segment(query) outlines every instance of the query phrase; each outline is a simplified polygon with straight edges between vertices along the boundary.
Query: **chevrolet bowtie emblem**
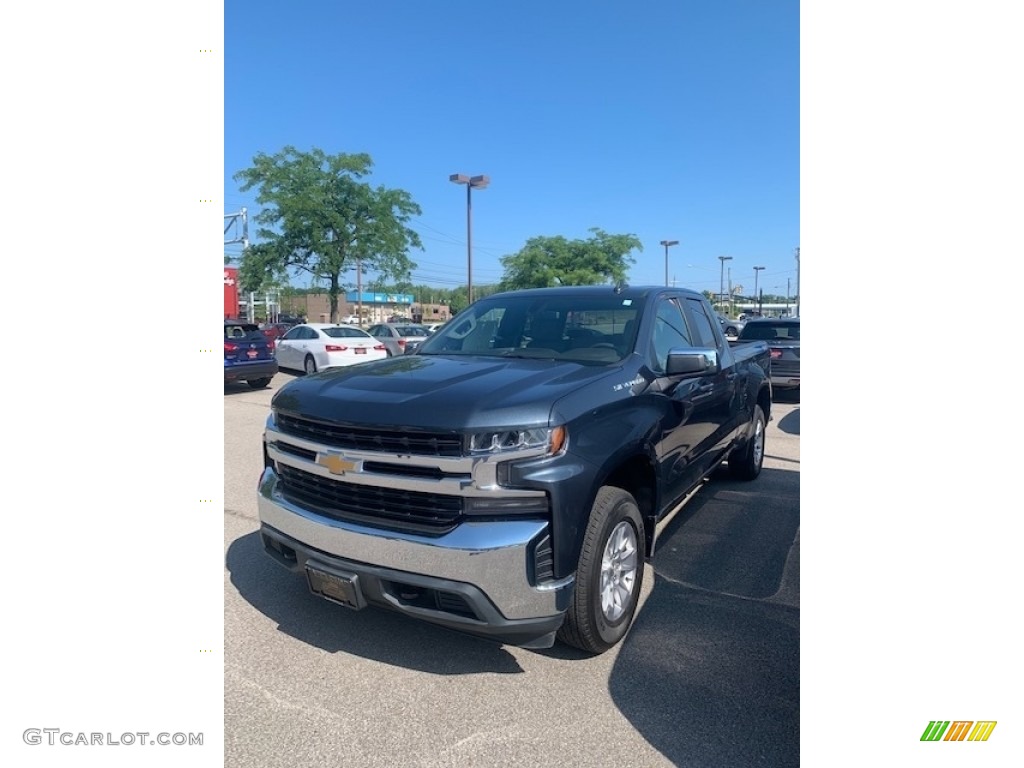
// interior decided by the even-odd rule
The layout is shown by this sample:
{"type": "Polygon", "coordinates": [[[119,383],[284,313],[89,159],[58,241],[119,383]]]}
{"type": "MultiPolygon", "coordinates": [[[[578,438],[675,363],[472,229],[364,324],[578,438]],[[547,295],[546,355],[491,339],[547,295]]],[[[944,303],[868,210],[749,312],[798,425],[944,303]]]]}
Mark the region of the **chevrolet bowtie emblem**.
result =
{"type": "Polygon", "coordinates": [[[316,463],[326,468],[332,474],[342,475],[347,472],[357,470],[357,463],[346,459],[342,455],[331,453],[326,454],[322,453],[317,453],[316,463]]]}

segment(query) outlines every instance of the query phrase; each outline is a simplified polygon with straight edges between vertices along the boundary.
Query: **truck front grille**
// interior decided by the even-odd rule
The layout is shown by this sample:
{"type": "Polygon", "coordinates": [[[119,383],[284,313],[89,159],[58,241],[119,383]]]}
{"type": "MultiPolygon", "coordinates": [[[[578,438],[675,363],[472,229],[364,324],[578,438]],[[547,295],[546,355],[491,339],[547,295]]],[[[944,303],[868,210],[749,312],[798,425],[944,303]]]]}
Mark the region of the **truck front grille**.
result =
{"type": "Polygon", "coordinates": [[[461,519],[463,512],[463,501],[461,497],[346,483],[306,472],[278,462],[277,469],[282,495],[295,503],[314,506],[321,514],[335,519],[424,533],[440,535],[452,529],[461,519]]]}
{"type": "Polygon", "coordinates": [[[279,412],[276,417],[277,428],[283,433],[337,448],[414,455],[449,457],[461,457],[463,453],[462,435],[454,432],[446,433],[388,430],[348,426],[299,417],[279,412]]]}

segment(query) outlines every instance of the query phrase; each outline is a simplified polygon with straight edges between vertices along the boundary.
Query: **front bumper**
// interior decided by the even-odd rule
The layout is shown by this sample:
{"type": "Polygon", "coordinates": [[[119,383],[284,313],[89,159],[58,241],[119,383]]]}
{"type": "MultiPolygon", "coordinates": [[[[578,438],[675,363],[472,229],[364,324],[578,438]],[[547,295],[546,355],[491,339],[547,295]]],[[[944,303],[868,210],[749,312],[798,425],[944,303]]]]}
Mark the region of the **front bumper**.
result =
{"type": "Polygon", "coordinates": [[[395,610],[432,623],[509,644],[536,647],[549,647],[568,607],[574,585],[573,577],[537,585],[531,584],[529,564],[533,547],[549,533],[549,523],[537,519],[464,522],[446,534],[436,537],[379,529],[326,517],[288,502],[279,492],[277,474],[269,467],[261,477],[258,500],[262,539],[268,554],[291,571],[305,572],[307,567],[356,575],[366,603],[395,610]]]}

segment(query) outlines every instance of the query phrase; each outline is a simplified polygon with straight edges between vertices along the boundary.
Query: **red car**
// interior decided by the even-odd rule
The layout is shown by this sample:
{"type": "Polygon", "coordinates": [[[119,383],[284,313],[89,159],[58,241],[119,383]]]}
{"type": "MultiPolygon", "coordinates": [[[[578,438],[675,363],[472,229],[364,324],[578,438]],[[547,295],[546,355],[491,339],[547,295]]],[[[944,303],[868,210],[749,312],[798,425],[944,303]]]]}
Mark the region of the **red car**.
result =
{"type": "Polygon", "coordinates": [[[289,330],[295,324],[285,323],[264,323],[259,326],[260,331],[271,341],[275,342],[289,330]]]}

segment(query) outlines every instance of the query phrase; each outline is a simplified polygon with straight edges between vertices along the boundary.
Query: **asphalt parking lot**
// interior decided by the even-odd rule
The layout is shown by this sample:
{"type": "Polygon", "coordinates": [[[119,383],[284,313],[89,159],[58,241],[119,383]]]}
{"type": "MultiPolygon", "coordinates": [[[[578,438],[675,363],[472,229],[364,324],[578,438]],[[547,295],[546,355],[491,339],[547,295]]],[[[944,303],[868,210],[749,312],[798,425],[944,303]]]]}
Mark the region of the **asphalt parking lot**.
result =
{"type": "Polygon", "coordinates": [[[225,386],[225,766],[269,766],[637,766],[794,766],[799,765],[799,395],[779,393],[768,429],[764,470],[753,484],[714,478],[666,528],[646,572],[641,606],[629,636],[614,650],[593,659],[562,645],[540,652],[493,644],[372,608],[354,613],[311,596],[303,580],[272,562],[259,545],[255,487],[262,465],[260,439],[271,396],[294,375],[280,372],[267,390],[252,391],[243,384],[225,386]]]}

